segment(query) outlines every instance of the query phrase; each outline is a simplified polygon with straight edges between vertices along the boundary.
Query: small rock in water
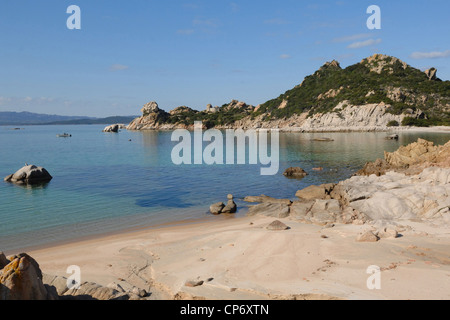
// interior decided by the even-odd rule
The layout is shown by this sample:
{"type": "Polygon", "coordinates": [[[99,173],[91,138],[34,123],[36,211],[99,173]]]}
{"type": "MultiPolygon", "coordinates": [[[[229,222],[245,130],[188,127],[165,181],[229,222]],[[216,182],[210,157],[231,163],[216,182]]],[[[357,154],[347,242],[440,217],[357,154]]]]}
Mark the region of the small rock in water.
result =
{"type": "Polygon", "coordinates": [[[232,194],[228,194],[227,199],[229,200],[233,200],[234,198],[232,194]]]}
{"type": "Polygon", "coordinates": [[[222,209],[221,213],[236,213],[237,211],[237,207],[236,203],[232,200],[228,200],[228,202],[226,206],[222,209]]]}
{"type": "Polygon", "coordinates": [[[269,225],[267,227],[268,230],[277,231],[281,231],[288,230],[289,228],[287,225],[278,220],[275,220],[269,225]]]}
{"type": "Polygon", "coordinates": [[[292,178],[298,178],[296,179],[303,178],[309,174],[301,168],[299,167],[292,167],[287,169],[286,169],[284,173],[283,174],[284,176],[292,178]]]}

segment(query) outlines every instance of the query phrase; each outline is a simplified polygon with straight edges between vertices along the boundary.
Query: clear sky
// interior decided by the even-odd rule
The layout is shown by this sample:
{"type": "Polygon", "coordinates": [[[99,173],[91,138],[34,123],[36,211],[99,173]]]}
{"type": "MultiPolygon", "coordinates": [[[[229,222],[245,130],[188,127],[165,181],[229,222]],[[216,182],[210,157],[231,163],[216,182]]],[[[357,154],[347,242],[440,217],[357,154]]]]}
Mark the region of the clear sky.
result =
{"type": "Polygon", "coordinates": [[[450,80],[450,0],[395,1],[375,0],[323,0],[319,1],[287,0],[270,1],[238,0],[70,0],[0,0],[0,111],[24,111],[65,115],[107,116],[112,115],[138,115],[143,104],[155,100],[162,109],[169,110],[182,105],[203,110],[207,104],[221,105],[235,99],[255,105],[276,97],[298,84],[327,61],[337,59],[344,68],[377,52],[395,56],[416,68],[425,69],[433,66],[438,69],[438,78],[450,80]],[[69,30],[65,24],[70,15],[65,12],[70,4],[81,7],[81,30],[69,30]],[[366,11],[371,4],[381,7],[381,30],[368,30],[366,22],[369,16],[366,11]]]}

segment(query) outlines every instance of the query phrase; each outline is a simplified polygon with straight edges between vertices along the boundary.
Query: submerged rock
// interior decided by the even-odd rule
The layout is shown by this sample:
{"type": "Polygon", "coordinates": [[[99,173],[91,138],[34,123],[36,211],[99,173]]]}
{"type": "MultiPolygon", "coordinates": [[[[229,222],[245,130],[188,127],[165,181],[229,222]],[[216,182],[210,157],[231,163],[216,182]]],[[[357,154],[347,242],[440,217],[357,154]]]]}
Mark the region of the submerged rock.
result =
{"type": "Polygon", "coordinates": [[[48,172],[47,170],[42,167],[38,167],[34,165],[27,165],[19,170],[15,173],[6,177],[5,177],[4,181],[13,183],[22,184],[36,184],[48,182],[53,178],[48,172]]]}
{"type": "Polygon", "coordinates": [[[309,174],[302,169],[303,168],[297,167],[292,167],[287,169],[286,169],[284,173],[283,174],[284,176],[292,178],[303,178],[309,174]]]}

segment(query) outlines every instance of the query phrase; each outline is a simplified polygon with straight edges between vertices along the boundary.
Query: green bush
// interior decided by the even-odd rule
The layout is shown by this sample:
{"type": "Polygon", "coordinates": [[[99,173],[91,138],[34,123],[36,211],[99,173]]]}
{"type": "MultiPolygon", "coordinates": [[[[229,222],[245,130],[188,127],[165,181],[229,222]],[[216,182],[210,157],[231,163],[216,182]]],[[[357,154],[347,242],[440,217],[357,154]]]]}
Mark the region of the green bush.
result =
{"type": "Polygon", "coordinates": [[[389,122],[388,122],[387,126],[390,127],[398,127],[400,125],[398,121],[394,120],[393,120],[389,122]]]}

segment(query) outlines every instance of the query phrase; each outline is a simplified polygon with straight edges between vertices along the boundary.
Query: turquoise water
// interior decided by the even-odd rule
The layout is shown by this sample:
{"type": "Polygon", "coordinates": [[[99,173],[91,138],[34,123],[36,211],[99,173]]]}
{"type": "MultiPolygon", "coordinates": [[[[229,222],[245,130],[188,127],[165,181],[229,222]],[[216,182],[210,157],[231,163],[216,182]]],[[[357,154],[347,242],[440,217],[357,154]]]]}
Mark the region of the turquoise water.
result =
{"type": "Polygon", "coordinates": [[[171,160],[171,150],[177,143],[171,141],[171,132],[129,132],[125,130],[118,134],[102,133],[103,126],[28,126],[16,131],[8,127],[0,127],[0,178],[13,173],[27,163],[45,167],[54,177],[50,183],[39,187],[26,187],[0,182],[0,251],[13,251],[18,249],[131,228],[199,218],[218,219],[207,214],[210,203],[226,201],[226,195],[232,193],[237,199],[241,216],[245,211],[245,203],[240,200],[246,196],[264,194],[275,197],[294,198],[296,191],[309,185],[333,182],[348,178],[367,162],[383,156],[384,150],[391,151],[416,140],[420,137],[442,144],[450,140],[450,133],[402,133],[399,141],[385,141],[386,133],[344,133],[324,134],[280,133],[280,170],[277,176],[260,176],[260,165],[225,165],[175,166],[171,160]],[[282,174],[285,168],[298,165],[311,174],[302,180],[287,179],[282,174]],[[332,137],[334,142],[311,142],[311,138],[332,137]],[[57,134],[66,132],[72,134],[72,138],[56,138],[57,134]],[[323,167],[325,171],[313,172],[313,167],[323,167]]]}

